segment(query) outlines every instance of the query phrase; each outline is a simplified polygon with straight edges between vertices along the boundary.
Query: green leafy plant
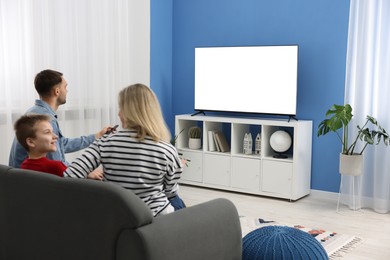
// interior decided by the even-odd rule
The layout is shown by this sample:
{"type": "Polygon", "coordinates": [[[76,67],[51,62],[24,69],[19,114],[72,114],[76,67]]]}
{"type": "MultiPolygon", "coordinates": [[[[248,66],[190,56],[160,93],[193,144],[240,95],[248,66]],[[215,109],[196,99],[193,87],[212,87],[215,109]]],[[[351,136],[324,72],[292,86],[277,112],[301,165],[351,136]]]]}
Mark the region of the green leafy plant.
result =
{"type": "Polygon", "coordinates": [[[188,137],[191,138],[196,139],[200,139],[201,137],[201,128],[200,128],[196,126],[192,127],[191,127],[188,132],[188,137]]]}
{"type": "Polygon", "coordinates": [[[389,145],[389,136],[385,129],[380,126],[376,119],[371,116],[367,115],[365,124],[361,127],[357,125],[358,131],[357,135],[352,144],[348,145],[348,125],[351,120],[353,116],[352,111],[352,107],[348,104],[343,106],[334,104],[326,113],[326,117],[330,117],[325,119],[319,124],[318,128],[317,137],[324,135],[330,132],[335,132],[339,138],[342,144],[342,154],[350,155],[355,154],[362,154],[365,149],[368,145],[379,144],[383,139],[383,142],[386,146],[389,145]],[[365,143],[363,147],[360,152],[355,152],[356,145],[359,140],[365,143]],[[373,130],[369,129],[369,125],[375,126],[373,130]],[[344,133],[340,134],[341,130],[344,133]]]}
{"type": "MultiPolygon", "coordinates": [[[[185,129],[184,128],[170,140],[170,143],[174,146],[176,146],[177,139],[179,136],[185,129]]],[[[188,162],[190,162],[190,160],[185,158],[184,158],[182,153],[178,152],[178,154],[183,163],[188,167],[188,162]]]]}
{"type": "Polygon", "coordinates": [[[170,141],[170,143],[174,146],[176,146],[177,139],[179,136],[184,130],[184,127],[180,132],[173,137],[172,138],[170,141]]]}

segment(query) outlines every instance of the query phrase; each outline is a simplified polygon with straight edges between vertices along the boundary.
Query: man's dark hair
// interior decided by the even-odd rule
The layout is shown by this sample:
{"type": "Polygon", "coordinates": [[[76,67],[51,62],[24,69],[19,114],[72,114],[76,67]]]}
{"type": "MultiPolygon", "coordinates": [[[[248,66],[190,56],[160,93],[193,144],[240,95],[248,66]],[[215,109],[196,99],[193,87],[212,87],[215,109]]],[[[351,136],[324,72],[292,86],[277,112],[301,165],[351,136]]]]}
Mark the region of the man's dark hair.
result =
{"type": "Polygon", "coordinates": [[[49,115],[43,114],[35,114],[29,113],[31,114],[26,114],[22,116],[15,122],[14,126],[16,137],[18,141],[26,150],[27,151],[29,151],[29,147],[27,144],[27,138],[35,138],[36,136],[36,130],[35,128],[36,124],[42,121],[46,121],[50,122],[51,119],[49,115]]]}
{"type": "Polygon", "coordinates": [[[53,87],[58,84],[61,83],[63,73],[56,71],[48,69],[40,72],[36,75],[34,82],[35,88],[39,95],[45,97],[50,96],[50,92],[53,87]]]}

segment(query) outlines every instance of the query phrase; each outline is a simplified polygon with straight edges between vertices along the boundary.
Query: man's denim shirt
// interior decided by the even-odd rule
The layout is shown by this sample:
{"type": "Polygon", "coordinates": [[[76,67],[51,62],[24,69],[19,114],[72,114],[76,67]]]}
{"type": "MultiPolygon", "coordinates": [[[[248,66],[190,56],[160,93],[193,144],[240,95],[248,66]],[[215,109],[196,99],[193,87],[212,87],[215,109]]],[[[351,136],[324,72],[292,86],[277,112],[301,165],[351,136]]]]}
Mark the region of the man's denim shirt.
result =
{"type": "MultiPolygon", "coordinates": [[[[65,159],[65,153],[69,153],[73,152],[78,151],[87,147],[96,139],[94,134],[87,136],[82,136],[78,138],[67,138],[62,135],[57,119],[57,115],[49,105],[45,102],[41,100],[35,100],[35,106],[29,109],[26,113],[46,114],[51,117],[51,124],[53,128],[53,132],[58,136],[57,145],[57,152],[47,153],[47,158],[60,161],[68,165],[65,159]]],[[[15,138],[14,138],[9,158],[9,166],[19,168],[21,164],[27,157],[27,153],[25,149],[21,146],[15,138]]]]}

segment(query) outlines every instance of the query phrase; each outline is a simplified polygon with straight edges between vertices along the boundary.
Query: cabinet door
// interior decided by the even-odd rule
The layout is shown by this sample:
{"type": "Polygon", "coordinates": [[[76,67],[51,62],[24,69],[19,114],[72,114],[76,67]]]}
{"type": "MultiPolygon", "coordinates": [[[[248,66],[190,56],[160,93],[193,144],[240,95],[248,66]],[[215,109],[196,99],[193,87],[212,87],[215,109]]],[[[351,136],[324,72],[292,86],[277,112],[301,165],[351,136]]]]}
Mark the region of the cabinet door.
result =
{"type": "Polygon", "coordinates": [[[238,188],[250,191],[254,191],[258,192],[260,189],[260,178],[261,162],[259,159],[255,159],[236,157],[232,157],[232,172],[231,187],[238,188]]]}
{"type": "Polygon", "coordinates": [[[275,193],[290,197],[291,193],[292,176],[293,166],[291,162],[287,162],[271,160],[262,160],[262,171],[261,190],[264,192],[275,193]]]}
{"type": "Polygon", "coordinates": [[[204,154],[204,183],[210,184],[214,184],[224,186],[229,186],[230,184],[230,156],[218,155],[208,154],[204,154]]]}
{"type": "Polygon", "coordinates": [[[190,161],[188,163],[187,161],[187,166],[183,164],[183,172],[181,178],[183,180],[198,182],[202,182],[203,181],[202,172],[203,164],[202,153],[196,152],[184,151],[180,151],[181,154],[182,152],[182,157],[190,161]]]}

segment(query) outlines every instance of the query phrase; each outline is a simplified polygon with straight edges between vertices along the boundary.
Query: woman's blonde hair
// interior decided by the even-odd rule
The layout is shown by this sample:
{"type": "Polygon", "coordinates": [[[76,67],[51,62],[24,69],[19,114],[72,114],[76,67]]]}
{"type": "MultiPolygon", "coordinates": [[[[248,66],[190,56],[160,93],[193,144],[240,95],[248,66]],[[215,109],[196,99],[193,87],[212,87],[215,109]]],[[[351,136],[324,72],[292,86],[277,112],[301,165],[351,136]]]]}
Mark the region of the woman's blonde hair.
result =
{"type": "Polygon", "coordinates": [[[124,126],[122,127],[129,129],[133,129],[137,131],[137,138],[140,140],[144,140],[145,136],[149,136],[156,141],[170,141],[171,135],[167,127],[162,114],[160,104],[156,96],[152,90],[144,84],[137,84],[131,85],[123,89],[119,93],[119,107],[124,126]]]}

